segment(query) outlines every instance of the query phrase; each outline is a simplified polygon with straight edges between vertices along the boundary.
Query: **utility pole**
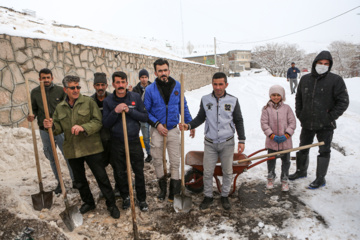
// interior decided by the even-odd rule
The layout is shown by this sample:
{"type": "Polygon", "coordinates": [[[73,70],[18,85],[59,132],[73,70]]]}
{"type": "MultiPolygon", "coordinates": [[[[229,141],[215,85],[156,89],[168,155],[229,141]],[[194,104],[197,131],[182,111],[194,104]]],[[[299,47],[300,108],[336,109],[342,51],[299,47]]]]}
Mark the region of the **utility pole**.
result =
{"type": "Polygon", "coordinates": [[[216,39],[214,36],[214,55],[215,67],[217,67],[217,63],[216,50],[216,39]]]}

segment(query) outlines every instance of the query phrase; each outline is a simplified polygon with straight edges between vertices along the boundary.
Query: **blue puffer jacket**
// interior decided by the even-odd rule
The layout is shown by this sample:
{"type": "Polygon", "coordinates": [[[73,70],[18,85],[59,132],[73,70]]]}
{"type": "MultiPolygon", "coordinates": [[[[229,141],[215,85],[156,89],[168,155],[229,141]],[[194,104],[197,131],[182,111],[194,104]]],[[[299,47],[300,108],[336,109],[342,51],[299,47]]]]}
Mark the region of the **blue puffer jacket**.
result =
{"type": "MultiPolygon", "coordinates": [[[[170,130],[176,127],[179,122],[179,116],[181,112],[181,103],[180,99],[181,91],[181,86],[178,81],[174,80],[175,85],[171,86],[171,93],[168,104],[167,106],[165,103],[164,97],[160,89],[155,81],[150,85],[146,88],[144,101],[145,107],[149,115],[149,122],[152,126],[156,128],[159,123],[166,124],[168,130],[170,130]]],[[[192,118],[188,109],[187,103],[185,98],[184,105],[184,117],[185,123],[191,122],[192,118]]]]}
{"type": "Polygon", "coordinates": [[[122,98],[117,97],[114,90],[114,93],[107,96],[103,103],[103,126],[110,129],[112,138],[113,137],[121,140],[119,141],[124,141],[124,137],[122,121],[122,115],[115,112],[114,110],[119,103],[124,103],[129,107],[129,111],[126,115],[126,119],[128,136],[128,140],[131,141],[135,140],[139,138],[140,125],[139,121],[144,122],[148,122],[148,115],[145,109],[142,101],[139,94],[137,93],[127,91],[126,97],[122,98]]]}

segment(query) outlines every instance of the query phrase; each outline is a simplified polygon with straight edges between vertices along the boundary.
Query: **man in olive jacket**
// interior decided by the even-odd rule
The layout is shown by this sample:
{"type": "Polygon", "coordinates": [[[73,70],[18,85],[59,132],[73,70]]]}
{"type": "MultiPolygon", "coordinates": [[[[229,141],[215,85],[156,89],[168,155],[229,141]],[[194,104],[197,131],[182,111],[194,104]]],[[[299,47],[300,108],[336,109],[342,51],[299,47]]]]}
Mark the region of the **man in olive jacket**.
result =
{"type": "MultiPolygon", "coordinates": [[[[300,146],[312,144],[315,134],[319,142],[324,141],[325,145],[319,147],[319,153],[317,160],[316,180],[309,185],[309,189],[315,189],[326,185],[325,177],[330,160],[331,144],[336,123],[335,120],[339,118],[345,111],[349,104],[349,97],[345,83],[341,76],[335,74],[330,72],[333,62],[330,52],[326,51],[321,51],[317,56],[313,62],[311,73],[303,76],[300,81],[296,96],[296,115],[300,121],[302,128],[300,138],[300,146]]],[[[309,160],[309,149],[298,151],[296,159],[297,171],[293,174],[289,176],[290,181],[307,176],[307,171],[309,160]]]]}
{"type": "Polygon", "coordinates": [[[79,77],[73,76],[66,76],[63,80],[64,90],[67,95],[64,101],[58,104],[53,115],[53,119],[48,120],[44,119],[44,127],[47,128],[53,127],[54,135],[60,134],[64,132],[65,136],[64,148],[65,156],[68,159],[74,174],[76,185],[79,191],[81,198],[84,203],[79,210],[83,214],[95,208],[95,202],[86,177],[84,163],[85,161],[93,173],[101,191],[106,199],[106,204],[110,213],[113,218],[120,218],[120,213],[115,203],[115,197],[108,177],[104,166],[102,162],[102,156],[103,148],[99,132],[102,126],[102,115],[95,101],[91,98],[80,94],[79,77]]]}

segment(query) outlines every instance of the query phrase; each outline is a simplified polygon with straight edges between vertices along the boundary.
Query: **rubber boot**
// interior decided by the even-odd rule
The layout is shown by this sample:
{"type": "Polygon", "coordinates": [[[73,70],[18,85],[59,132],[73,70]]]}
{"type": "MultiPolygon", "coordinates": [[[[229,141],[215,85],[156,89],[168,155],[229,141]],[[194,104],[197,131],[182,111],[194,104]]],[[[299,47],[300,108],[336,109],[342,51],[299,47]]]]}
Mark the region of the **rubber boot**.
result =
{"type": "Polygon", "coordinates": [[[308,154],[304,154],[301,152],[297,152],[296,155],[296,163],[297,169],[295,173],[290,175],[289,175],[288,179],[291,180],[295,180],[301,178],[307,177],[307,171],[309,163],[309,158],[308,154]]]}
{"type": "Polygon", "coordinates": [[[167,191],[167,182],[165,176],[164,176],[158,180],[160,192],[158,196],[157,196],[159,200],[163,201],[165,199],[167,191]]]}
{"type": "Polygon", "coordinates": [[[314,181],[310,184],[308,188],[311,189],[317,189],[317,188],[325,186],[326,184],[325,176],[326,176],[329,164],[330,158],[322,157],[318,157],[317,160],[317,164],[316,177],[315,181],[314,181]]]}
{"type": "Polygon", "coordinates": [[[181,181],[182,180],[176,180],[172,179],[170,180],[169,193],[168,200],[169,202],[173,202],[174,198],[174,194],[175,195],[180,193],[181,181]]]}

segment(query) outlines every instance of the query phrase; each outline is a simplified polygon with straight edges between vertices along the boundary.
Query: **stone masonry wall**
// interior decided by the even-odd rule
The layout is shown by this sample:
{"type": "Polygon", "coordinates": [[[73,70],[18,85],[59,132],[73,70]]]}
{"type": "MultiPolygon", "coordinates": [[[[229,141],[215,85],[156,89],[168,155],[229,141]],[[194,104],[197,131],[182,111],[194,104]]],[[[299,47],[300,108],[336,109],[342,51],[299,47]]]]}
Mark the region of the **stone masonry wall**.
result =
{"type": "MultiPolygon", "coordinates": [[[[139,82],[138,77],[138,71],[144,68],[148,70],[150,75],[150,82],[155,79],[153,67],[153,63],[158,57],[116,51],[100,48],[81,45],[75,45],[68,42],[55,42],[47,40],[18,37],[0,34],[0,125],[14,127],[28,127],[28,123],[26,119],[28,112],[27,95],[26,91],[25,78],[27,78],[29,82],[30,91],[34,88],[39,85],[39,71],[43,68],[48,68],[53,71],[54,83],[61,86],[62,79],[67,75],[75,75],[80,77],[81,93],[85,95],[90,95],[94,93],[93,82],[94,72],[103,72],[107,75],[109,86],[109,91],[113,91],[111,84],[111,76],[114,71],[123,71],[127,73],[129,78],[129,84],[134,86],[139,82]]],[[[171,75],[175,79],[180,81],[180,72],[184,73],[185,89],[190,90],[198,88],[211,83],[211,77],[218,69],[213,67],[171,60],[169,60],[171,75]]]]}

